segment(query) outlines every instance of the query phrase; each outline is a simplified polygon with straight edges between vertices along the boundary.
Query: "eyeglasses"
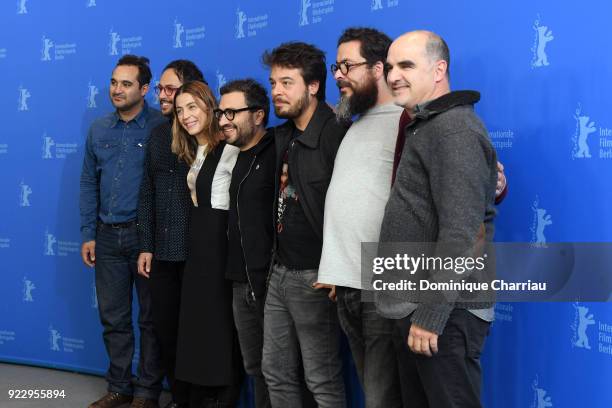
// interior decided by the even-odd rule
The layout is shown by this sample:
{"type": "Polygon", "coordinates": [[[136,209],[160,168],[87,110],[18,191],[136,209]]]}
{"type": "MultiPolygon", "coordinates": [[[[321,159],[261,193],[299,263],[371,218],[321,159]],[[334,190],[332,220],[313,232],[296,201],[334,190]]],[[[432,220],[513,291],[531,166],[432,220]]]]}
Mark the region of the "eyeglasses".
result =
{"type": "Polygon", "coordinates": [[[163,86],[159,84],[154,88],[156,90],[155,91],[158,95],[161,94],[162,90],[169,96],[174,94],[178,88],[179,87],[167,86],[163,86]]]}
{"type": "Polygon", "coordinates": [[[222,115],[224,115],[228,121],[232,121],[235,117],[236,113],[249,110],[250,111],[262,109],[261,107],[257,106],[247,106],[247,107],[236,109],[229,108],[224,110],[219,109],[215,109],[213,112],[216,119],[219,120],[221,119],[222,115]]]}
{"type": "Polygon", "coordinates": [[[330,68],[331,70],[332,75],[336,75],[335,74],[338,69],[343,75],[347,75],[348,73],[352,68],[367,64],[369,63],[366,61],[361,62],[357,63],[351,63],[344,61],[343,61],[337,64],[331,64],[330,68]]]}

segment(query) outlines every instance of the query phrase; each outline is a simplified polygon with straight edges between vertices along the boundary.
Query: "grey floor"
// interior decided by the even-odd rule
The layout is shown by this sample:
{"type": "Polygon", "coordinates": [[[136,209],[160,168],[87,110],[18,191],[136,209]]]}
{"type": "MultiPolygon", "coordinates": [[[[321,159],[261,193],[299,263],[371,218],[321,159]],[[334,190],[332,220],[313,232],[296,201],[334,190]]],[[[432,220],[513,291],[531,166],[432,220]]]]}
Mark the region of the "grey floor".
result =
{"type": "MultiPolygon", "coordinates": [[[[106,381],[100,377],[51,369],[0,363],[0,408],[30,408],[47,407],[70,408],[86,408],[89,404],[106,393],[106,381]],[[55,399],[9,399],[8,391],[17,389],[26,390],[64,390],[66,397],[55,399]]],[[[170,400],[169,393],[164,392],[159,400],[162,407],[170,400]]]]}

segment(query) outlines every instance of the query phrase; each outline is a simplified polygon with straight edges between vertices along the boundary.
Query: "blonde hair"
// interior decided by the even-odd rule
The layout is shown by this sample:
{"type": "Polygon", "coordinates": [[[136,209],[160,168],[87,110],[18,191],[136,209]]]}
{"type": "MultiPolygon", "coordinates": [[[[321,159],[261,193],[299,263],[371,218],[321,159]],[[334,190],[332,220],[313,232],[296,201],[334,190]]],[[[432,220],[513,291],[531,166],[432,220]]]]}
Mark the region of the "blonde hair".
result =
{"type": "MultiPolygon", "coordinates": [[[[198,81],[192,81],[184,84],[177,90],[174,99],[175,103],[177,96],[186,93],[192,95],[197,105],[208,114],[204,126],[204,135],[207,143],[206,150],[208,152],[213,150],[219,142],[220,136],[220,131],[218,123],[214,116],[214,111],[217,107],[217,101],[209,87],[205,83],[198,81]]],[[[175,104],[173,109],[174,119],[172,130],[172,141],[171,148],[173,153],[190,165],[194,162],[197,149],[197,140],[185,130],[179,122],[175,104]]]]}

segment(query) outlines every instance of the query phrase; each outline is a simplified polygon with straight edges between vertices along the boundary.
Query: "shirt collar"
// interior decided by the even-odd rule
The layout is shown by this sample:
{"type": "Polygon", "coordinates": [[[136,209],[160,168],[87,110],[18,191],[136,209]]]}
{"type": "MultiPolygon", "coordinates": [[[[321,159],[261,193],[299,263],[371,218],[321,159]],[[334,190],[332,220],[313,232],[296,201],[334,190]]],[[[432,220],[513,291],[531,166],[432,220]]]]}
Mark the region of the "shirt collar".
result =
{"type": "MultiPolygon", "coordinates": [[[[128,122],[135,122],[141,129],[145,127],[148,117],[148,105],[145,99],[142,109],[136,117],[128,122]]],[[[119,122],[124,122],[118,114],[115,109],[112,116],[111,127],[116,127],[119,122]]]]}

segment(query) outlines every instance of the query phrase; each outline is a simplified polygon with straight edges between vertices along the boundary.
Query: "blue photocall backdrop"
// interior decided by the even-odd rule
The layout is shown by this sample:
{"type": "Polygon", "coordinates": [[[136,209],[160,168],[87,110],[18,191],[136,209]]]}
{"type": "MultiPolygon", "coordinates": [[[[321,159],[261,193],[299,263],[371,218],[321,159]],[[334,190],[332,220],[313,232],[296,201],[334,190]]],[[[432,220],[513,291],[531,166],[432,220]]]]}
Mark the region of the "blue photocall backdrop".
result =
{"type": "MultiPolygon", "coordinates": [[[[442,1],[427,3],[410,0],[171,1],[75,0],[11,0],[0,3],[0,69],[4,97],[0,99],[6,129],[0,133],[0,220],[0,307],[0,360],[102,374],[107,366],[97,309],[93,271],[82,264],[79,253],[79,178],[86,132],[93,119],[113,109],[107,96],[110,73],[121,54],[132,53],[150,57],[155,83],[164,65],[177,57],[195,60],[215,92],[228,80],[249,76],[267,84],[267,72],[260,60],[263,51],[290,39],[312,42],[327,52],[328,64],[335,61],[336,40],[345,27],[359,25],[376,27],[394,37],[408,30],[426,28],[441,34],[448,41],[452,54],[451,81],[453,89],[475,89],[483,93],[478,108],[510,180],[510,191],[497,217],[497,241],[532,242],[604,242],[612,239],[610,172],[612,168],[612,120],[609,99],[612,94],[612,59],[607,32],[612,5],[605,1],[586,0],[578,4],[553,1],[442,1]]],[[[612,407],[612,309],[609,303],[572,303],[548,304],[499,303],[483,357],[483,397],[486,407],[612,407]]],[[[354,375],[347,375],[352,407],[363,403],[354,375]]],[[[339,94],[332,80],[327,80],[328,102],[336,103],[339,94]]],[[[146,99],[155,106],[155,94],[151,91],[146,99]]]]}

